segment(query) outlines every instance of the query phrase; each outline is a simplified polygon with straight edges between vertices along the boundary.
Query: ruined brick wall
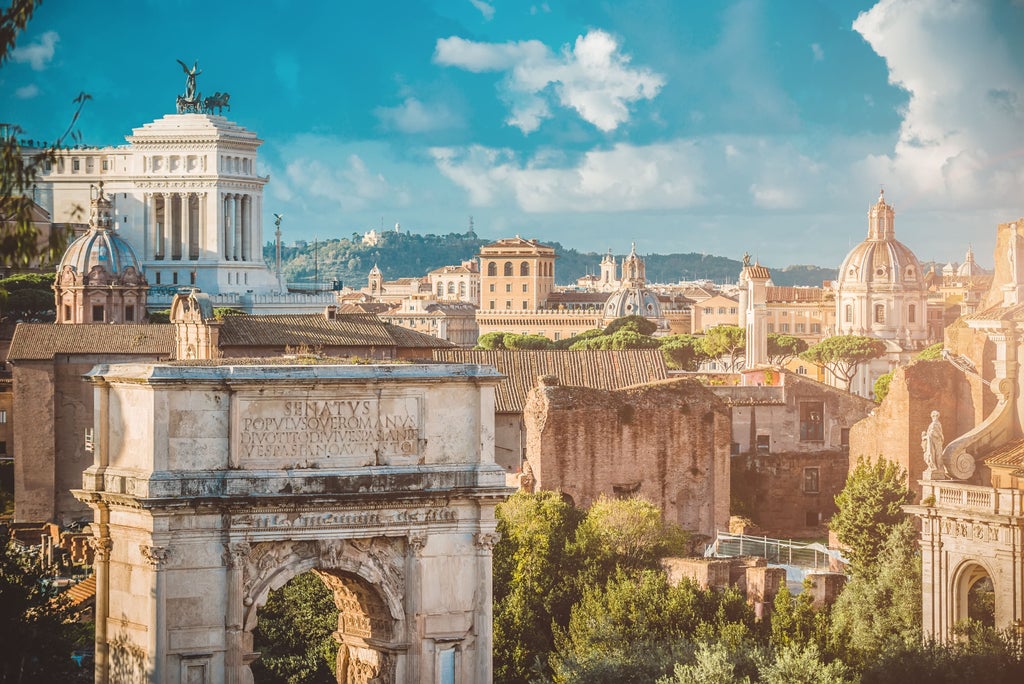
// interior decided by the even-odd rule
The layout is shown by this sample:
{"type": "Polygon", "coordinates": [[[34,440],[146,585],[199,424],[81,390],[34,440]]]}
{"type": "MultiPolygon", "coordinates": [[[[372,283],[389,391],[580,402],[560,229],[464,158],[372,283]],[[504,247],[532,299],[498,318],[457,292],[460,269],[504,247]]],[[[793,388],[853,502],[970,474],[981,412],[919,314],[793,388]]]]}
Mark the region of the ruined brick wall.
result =
{"type": "Polygon", "coordinates": [[[587,506],[603,494],[610,497],[634,495],[645,498],[661,508],[665,518],[701,535],[713,536],[718,529],[727,529],[729,513],[729,461],[730,419],[725,405],[698,382],[683,378],[614,391],[558,386],[541,386],[531,390],[524,413],[527,437],[526,454],[538,488],[562,492],[570,497],[576,505],[587,506]]]}
{"type": "Polygon", "coordinates": [[[15,522],[40,522],[52,520],[54,516],[55,468],[54,367],[50,361],[19,362],[13,369],[14,473],[15,522]]]}
{"type": "MultiPolygon", "coordinates": [[[[930,412],[938,409],[947,444],[973,427],[980,412],[977,402],[980,390],[971,385],[980,383],[967,377],[951,364],[944,361],[919,361],[894,371],[888,395],[873,414],[853,426],[850,438],[850,469],[854,469],[860,456],[872,461],[880,457],[896,462],[907,471],[910,488],[920,494],[918,483],[925,469],[921,440],[921,435],[931,421],[930,412]]],[[[980,462],[971,483],[981,484],[989,482],[989,469],[980,462]]]]}
{"type": "Polygon", "coordinates": [[[732,457],[732,490],[734,503],[734,513],[747,516],[757,525],[759,533],[778,538],[809,538],[824,537],[827,533],[827,523],[836,510],[834,498],[844,487],[849,469],[848,453],[839,450],[793,453],[748,453],[732,457]]]}

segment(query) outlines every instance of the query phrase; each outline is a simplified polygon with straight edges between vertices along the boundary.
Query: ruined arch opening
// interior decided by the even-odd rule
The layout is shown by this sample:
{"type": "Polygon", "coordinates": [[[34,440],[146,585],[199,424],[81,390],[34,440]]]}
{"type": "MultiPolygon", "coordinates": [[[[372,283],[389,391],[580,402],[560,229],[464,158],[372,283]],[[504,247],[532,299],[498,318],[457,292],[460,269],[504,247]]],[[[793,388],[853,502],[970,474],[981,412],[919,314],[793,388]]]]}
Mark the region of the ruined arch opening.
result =
{"type": "Polygon", "coordinates": [[[954,615],[954,624],[958,625],[968,620],[975,622],[986,628],[994,628],[995,622],[994,599],[995,595],[993,582],[989,574],[984,567],[974,562],[964,567],[958,574],[955,586],[953,607],[954,615]]]}
{"type": "Polygon", "coordinates": [[[289,612],[315,611],[317,615],[306,614],[304,620],[313,626],[307,633],[288,637],[297,645],[289,649],[309,653],[309,640],[320,640],[320,646],[334,657],[321,659],[331,675],[325,680],[348,684],[392,684],[399,680],[403,667],[400,661],[407,647],[403,606],[403,576],[404,540],[375,538],[360,540],[283,541],[238,545],[237,551],[245,557],[241,565],[245,572],[240,658],[249,665],[255,681],[289,681],[278,677],[256,678],[266,667],[255,664],[261,656],[256,639],[261,621],[275,591],[284,590],[289,612]],[[290,597],[292,583],[302,594],[290,597]],[[323,644],[326,640],[333,642],[333,648],[323,644]]]}

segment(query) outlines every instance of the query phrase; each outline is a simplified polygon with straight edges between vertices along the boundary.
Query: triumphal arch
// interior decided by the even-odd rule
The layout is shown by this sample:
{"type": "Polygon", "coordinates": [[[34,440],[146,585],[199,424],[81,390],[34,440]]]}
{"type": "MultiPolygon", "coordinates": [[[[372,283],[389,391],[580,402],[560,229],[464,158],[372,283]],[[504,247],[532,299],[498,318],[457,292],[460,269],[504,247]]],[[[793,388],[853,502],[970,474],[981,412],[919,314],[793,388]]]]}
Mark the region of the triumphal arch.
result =
{"type": "Polygon", "coordinates": [[[209,365],[133,364],[98,366],[89,374],[95,393],[94,461],[75,495],[92,508],[96,575],[96,681],[201,684],[252,682],[250,664],[258,658],[251,636],[269,592],[308,570],[316,572],[331,589],[339,610],[337,676],[339,682],[491,682],[491,551],[496,540],[494,506],[508,494],[502,469],[494,464],[494,389],[501,376],[489,367],[448,365],[209,365]]]}

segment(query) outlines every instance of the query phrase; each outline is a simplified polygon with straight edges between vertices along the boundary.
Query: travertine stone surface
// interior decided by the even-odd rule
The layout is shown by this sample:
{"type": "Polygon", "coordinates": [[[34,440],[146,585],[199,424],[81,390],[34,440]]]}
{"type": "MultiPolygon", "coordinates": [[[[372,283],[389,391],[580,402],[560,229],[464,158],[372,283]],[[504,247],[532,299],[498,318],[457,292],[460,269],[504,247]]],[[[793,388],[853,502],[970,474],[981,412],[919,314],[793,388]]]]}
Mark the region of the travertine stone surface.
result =
{"type": "Polygon", "coordinates": [[[494,464],[494,388],[500,376],[489,367],[445,365],[345,366],[190,366],[129,364],[97,367],[89,374],[95,389],[97,443],[94,462],[75,495],[93,509],[96,543],[110,548],[97,562],[97,682],[251,682],[252,631],[269,593],[300,574],[313,570],[330,587],[341,610],[336,637],[341,645],[337,667],[339,682],[434,682],[441,651],[455,648],[459,681],[467,684],[491,680],[491,551],[495,538],[494,506],[507,495],[502,468],[494,464]]]}

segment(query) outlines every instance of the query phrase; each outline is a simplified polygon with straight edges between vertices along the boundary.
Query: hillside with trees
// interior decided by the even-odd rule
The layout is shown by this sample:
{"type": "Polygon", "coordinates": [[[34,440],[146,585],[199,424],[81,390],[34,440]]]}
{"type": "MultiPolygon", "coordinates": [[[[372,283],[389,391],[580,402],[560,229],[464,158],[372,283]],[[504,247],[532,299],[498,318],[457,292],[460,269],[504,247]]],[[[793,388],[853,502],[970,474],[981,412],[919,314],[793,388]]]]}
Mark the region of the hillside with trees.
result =
{"type": "MultiPolygon", "coordinates": [[[[439,235],[389,231],[380,234],[375,244],[364,244],[362,234],[354,233],[349,237],[295,243],[282,248],[282,268],[288,283],[312,283],[317,279],[324,284],[338,281],[357,289],[366,285],[369,272],[376,264],[387,279],[422,276],[434,269],[474,259],[482,246],[493,241],[479,238],[473,231],[439,235]]],[[[673,283],[683,280],[707,279],[719,283],[734,283],[743,265],[738,259],[695,253],[681,254],[644,254],[648,282],[673,283]]],[[[603,254],[566,248],[556,242],[545,242],[555,248],[557,254],[556,277],[558,285],[570,285],[584,275],[598,273],[603,254]]],[[[771,270],[775,285],[821,285],[822,281],[836,278],[836,270],[811,266],[788,266],[771,270]]],[[[275,258],[275,245],[271,242],[264,246],[264,259],[272,266],[275,258]]],[[[624,255],[615,255],[620,262],[624,255]]]]}

